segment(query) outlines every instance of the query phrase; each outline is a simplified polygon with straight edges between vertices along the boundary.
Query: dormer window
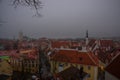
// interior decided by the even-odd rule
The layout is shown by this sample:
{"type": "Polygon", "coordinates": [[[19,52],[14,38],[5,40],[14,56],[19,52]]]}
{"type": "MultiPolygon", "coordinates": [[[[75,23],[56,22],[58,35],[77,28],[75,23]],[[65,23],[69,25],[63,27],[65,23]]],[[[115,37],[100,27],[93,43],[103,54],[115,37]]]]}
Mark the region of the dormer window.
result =
{"type": "Polygon", "coordinates": [[[65,66],[63,64],[59,64],[60,68],[61,67],[65,66]]]}
{"type": "Polygon", "coordinates": [[[66,61],[65,66],[68,66],[68,63],[66,61]]]}
{"type": "Polygon", "coordinates": [[[88,70],[91,70],[91,66],[88,66],[88,70]]]}
{"type": "Polygon", "coordinates": [[[79,57],[79,60],[82,61],[84,59],[81,57],[79,57]]]}

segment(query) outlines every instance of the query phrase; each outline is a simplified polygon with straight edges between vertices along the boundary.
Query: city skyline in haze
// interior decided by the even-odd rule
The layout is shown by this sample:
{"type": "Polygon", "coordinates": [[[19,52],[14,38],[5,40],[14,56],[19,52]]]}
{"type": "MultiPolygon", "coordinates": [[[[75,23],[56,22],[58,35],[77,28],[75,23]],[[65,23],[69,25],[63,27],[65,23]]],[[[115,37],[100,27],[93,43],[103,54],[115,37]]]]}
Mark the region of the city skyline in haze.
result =
{"type": "Polygon", "coordinates": [[[86,31],[87,29],[89,33],[89,37],[120,37],[120,8],[120,1],[118,0],[98,0],[100,1],[92,0],[47,0],[41,0],[43,4],[44,5],[42,9],[39,10],[42,15],[42,17],[34,17],[35,11],[35,10],[28,7],[20,6],[19,6],[16,8],[10,5],[10,0],[2,0],[2,2],[0,4],[0,20],[4,21],[6,22],[1,24],[3,25],[0,25],[0,38],[9,38],[18,37],[18,33],[21,31],[22,31],[24,35],[35,38],[45,37],[50,38],[84,38],[85,36],[86,31]]]}

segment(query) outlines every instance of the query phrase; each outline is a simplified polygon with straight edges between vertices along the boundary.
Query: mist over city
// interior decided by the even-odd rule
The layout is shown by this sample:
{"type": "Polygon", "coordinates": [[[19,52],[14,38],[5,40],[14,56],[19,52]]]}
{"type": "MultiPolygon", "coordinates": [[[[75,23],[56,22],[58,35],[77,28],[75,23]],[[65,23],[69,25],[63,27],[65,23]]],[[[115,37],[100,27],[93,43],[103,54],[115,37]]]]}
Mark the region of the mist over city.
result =
{"type": "Polygon", "coordinates": [[[120,22],[120,0],[0,0],[0,80],[120,80],[120,22]]]}
{"type": "Polygon", "coordinates": [[[55,38],[81,38],[85,37],[85,33],[87,29],[88,30],[91,37],[120,37],[119,34],[120,34],[119,29],[120,31],[120,18],[119,13],[120,15],[120,8],[119,10],[120,4],[119,6],[120,1],[118,0],[112,1],[114,0],[105,0],[107,1],[102,0],[98,1],[94,0],[69,0],[43,0],[41,1],[43,6],[39,9],[39,13],[43,16],[39,17],[35,17],[36,13],[36,11],[32,8],[24,6],[20,6],[20,5],[15,8],[14,7],[10,1],[11,0],[2,0],[2,2],[0,4],[0,20],[6,22],[1,25],[0,26],[0,37],[3,38],[11,38],[16,37],[17,39],[18,33],[18,32],[22,31],[25,35],[36,38],[42,37],[55,38]]]}

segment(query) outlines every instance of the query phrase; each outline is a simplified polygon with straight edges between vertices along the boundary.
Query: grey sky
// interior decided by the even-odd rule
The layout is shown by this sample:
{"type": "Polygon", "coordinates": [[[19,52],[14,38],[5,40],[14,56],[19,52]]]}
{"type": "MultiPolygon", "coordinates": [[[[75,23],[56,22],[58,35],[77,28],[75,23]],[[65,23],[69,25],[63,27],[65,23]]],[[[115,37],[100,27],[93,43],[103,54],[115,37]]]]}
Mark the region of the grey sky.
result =
{"type": "Polygon", "coordinates": [[[1,4],[0,2],[0,19],[7,22],[0,26],[0,38],[13,38],[13,36],[17,37],[19,31],[23,31],[24,34],[28,36],[37,38],[41,37],[56,38],[78,38],[85,37],[85,31],[88,30],[89,32],[89,36],[92,37],[103,37],[120,36],[120,0],[42,0],[44,6],[43,7],[40,11],[43,16],[44,17],[38,18],[32,16],[36,13],[34,13],[34,10],[27,7],[19,7],[16,9],[13,8],[13,6],[10,6],[10,2],[6,2],[11,0],[3,0],[1,4]]]}

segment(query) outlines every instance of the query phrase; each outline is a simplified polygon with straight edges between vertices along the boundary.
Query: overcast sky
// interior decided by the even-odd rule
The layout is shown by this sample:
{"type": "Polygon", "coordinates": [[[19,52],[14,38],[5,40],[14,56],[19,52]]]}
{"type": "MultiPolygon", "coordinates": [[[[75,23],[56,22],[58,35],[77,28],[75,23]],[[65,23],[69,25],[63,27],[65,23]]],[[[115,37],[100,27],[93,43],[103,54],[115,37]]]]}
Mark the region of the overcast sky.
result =
{"type": "Polygon", "coordinates": [[[20,7],[16,8],[16,9],[11,6],[9,0],[3,0],[0,4],[0,20],[5,21],[7,22],[1,25],[0,26],[0,38],[13,38],[14,36],[17,37],[19,32],[22,31],[24,35],[36,38],[42,37],[55,38],[80,38],[85,37],[85,31],[88,30],[90,38],[91,37],[107,37],[120,36],[120,0],[42,0],[44,6],[43,7],[40,11],[42,15],[42,17],[40,18],[34,17],[32,16],[36,13],[35,12],[33,9],[26,7],[20,7]]]}

